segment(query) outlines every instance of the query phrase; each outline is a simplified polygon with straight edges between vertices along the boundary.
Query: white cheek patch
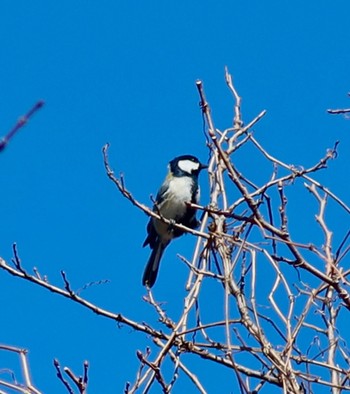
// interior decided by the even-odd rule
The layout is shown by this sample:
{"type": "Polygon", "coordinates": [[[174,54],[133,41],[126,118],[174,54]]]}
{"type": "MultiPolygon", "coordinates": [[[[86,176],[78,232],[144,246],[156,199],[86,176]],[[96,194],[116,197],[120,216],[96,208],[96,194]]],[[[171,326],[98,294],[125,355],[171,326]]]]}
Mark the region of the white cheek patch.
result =
{"type": "Polygon", "coordinates": [[[184,172],[185,172],[191,175],[192,171],[197,171],[199,168],[199,163],[191,161],[192,160],[180,160],[178,163],[179,168],[184,172]]]}

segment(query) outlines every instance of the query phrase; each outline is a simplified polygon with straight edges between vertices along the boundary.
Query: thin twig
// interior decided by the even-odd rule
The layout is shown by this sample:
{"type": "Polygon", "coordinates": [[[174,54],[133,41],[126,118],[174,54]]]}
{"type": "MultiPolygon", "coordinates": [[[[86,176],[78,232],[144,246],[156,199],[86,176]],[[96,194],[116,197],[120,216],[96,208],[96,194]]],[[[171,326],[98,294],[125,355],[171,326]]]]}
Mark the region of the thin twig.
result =
{"type": "Polygon", "coordinates": [[[18,131],[26,125],[30,119],[35,113],[36,112],[43,107],[45,101],[41,100],[40,100],[24,115],[18,119],[18,120],[14,127],[2,138],[0,138],[0,152],[5,149],[8,144],[10,141],[18,131]]]}

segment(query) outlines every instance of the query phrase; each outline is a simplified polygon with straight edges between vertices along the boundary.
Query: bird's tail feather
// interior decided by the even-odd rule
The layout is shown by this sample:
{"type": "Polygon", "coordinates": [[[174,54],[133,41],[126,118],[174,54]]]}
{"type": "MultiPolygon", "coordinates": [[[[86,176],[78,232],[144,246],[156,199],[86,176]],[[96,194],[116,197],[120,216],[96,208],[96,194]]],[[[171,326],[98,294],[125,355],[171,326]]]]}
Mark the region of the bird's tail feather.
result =
{"type": "Polygon", "coordinates": [[[142,280],[142,284],[151,288],[154,284],[156,280],[159,268],[160,261],[164,251],[167,245],[163,243],[158,241],[154,247],[153,249],[150,257],[145,268],[142,280]]]}

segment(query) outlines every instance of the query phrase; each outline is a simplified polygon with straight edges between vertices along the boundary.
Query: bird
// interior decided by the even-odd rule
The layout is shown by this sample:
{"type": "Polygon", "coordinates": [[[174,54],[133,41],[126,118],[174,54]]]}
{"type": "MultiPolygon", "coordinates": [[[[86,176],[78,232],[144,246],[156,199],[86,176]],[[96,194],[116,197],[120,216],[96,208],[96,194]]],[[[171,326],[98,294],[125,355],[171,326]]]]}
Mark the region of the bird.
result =
{"type": "MultiPolygon", "coordinates": [[[[168,173],[157,194],[153,210],[161,216],[171,221],[185,226],[194,229],[200,224],[196,217],[196,209],[188,206],[188,202],[198,204],[200,196],[200,188],[198,182],[199,172],[209,166],[201,163],[197,157],[190,155],[182,155],[171,160],[168,165],[168,173]]],[[[185,232],[177,228],[172,223],[168,224],[158,219],[151,217],[147,226],[147,236],[142,247],[149,245],[152,251],[145,268],[142,280],[142,284],[150,289],[156,281],[162,255],[172,239],[177,238],[185,232]]]]}

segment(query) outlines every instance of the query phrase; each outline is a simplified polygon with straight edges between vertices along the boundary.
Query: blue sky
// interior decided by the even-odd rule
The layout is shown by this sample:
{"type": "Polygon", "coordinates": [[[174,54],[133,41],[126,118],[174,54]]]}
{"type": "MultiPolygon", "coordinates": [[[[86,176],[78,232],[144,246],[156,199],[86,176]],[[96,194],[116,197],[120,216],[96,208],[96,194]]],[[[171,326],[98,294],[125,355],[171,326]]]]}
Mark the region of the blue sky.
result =
{"type": "MultiPolygon", "coordinates": [[[[150,250],[142,249],[147,217],[119,195],[115,187],[106,177],[100,148],[110,142],[110,162],[116,173],[124,172],[127,186],[140,201],[151,204],[148,196],[154,195],[165,174],[167,161],[180,154],[193,154],[205,161],[207,157],[195,81],[202,78],[218,129],[229,127],[232,117],[232,100],[224,81],[224,66],[228,66],[243,100],[243,119],[248,122],[265,108],[268,113],[256,127],[256,136],[270,152],[287,162],[306,166],[316,162],[336,140],[340,140],[339,157],[317,178],[345,200],[349,201],[350,132],[348,119],[326,114],[326,108],[349,107],[350,76],[349,27],[350,3],[346,0],[309,2],[299,1],[202,1],[152,2],[74,1],[63,0],[59,2],[6,0],[0,4],[0,47],[1,51],[0,96],[0,135],[4,135],[22,114],[39,99],[45,100],[45,106],[14,138],[6,150],[0,154],[1,213],[0,256],[8,260],[12,257],[12,244],[16,241],[24,265],[28,268],[35,267],[53,283],[61,284],[59,271],[65,269],[74,289],[78,289],[90,282],[108,278],[110,283],[89,288],[82,295],[104,307],[141,321],[156,322],[155,312],[141,300],[146,291],[141,285],[141,275],[150,250]]],[[[0,272],[2,316],[0,342],[29,349],[34,382],[45,393],[65,392],[55,377],[52,361],[54,357],[78,371],[84,359],[91,361],[90,392],[110,393],[122,392],[126,380],[134,381],[138,363],[135,352],[148,344],[143,335],[121,328],[57,296],[0,272]]],[[[187,235],[168,248],[155,289],[156,299],[167,300],[168,310],[176,315],[181,307],[187,268],[176,259],[176,252],[190,257],[194,239],[187,235]]],[[[234,376],[212,365],[203,383],[209,392],[215,392],[215,384],[209,376],[228,377],[222,387],[224,393],[234,389],[234,376]]],[[[255,157],[241,157],[240,166],[259,180],[259,168],[255,157]]],[[[183,392],[188,386],[185,380],[175,392],[183,392]]],[[[291,209],[291,214],[300,212],[297,202],[291,209]]],[[[334,220],[335,229],[346,225],[334,220]]],[[[205,191],[207,181],[205,174],[201,180],[205,191]]],[[[301,237],[307,237],[309,233],[301,231],[301,237]]],[[[196,367],[209,368],[200,362],[196,367]]]]}

